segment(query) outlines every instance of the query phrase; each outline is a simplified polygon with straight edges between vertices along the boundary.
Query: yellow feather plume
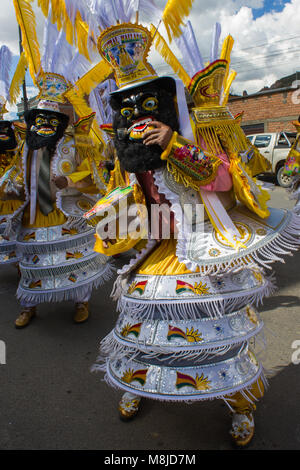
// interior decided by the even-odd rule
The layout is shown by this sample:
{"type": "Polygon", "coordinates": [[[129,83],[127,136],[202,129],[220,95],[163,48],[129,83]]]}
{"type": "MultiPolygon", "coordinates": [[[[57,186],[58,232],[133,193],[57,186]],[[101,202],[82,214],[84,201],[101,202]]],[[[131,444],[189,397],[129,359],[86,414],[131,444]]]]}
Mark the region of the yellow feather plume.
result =
{"type": "Polygon", "coordinates": [[[183,25],[183,18],[189,15],[192,5],[194,0],[168,0],[162,15],[162,19],[165,25],[168,35],[170,42],[172,39],[172,35],[178,38],[181,34],[180,25],[183,25]]]}
{"type": "Polygon", "coordinates": [[[228,77],[229,73],[230,61],[231,52],[233,47],[234,41],[233,37],[230,35],[228,35],[223,42],[222,47],[220,58],[220,59],[224,59],[227,61],[227,65],[226,72],[224,79],[224,84],[228,83],[227,82],[228,77]]]}
{"type": "Polygon", "coordinates": [[[18,64],[11,82],[9,93],[9,101],[11,104],[15,104],[19,95],[20,91],[20,88],[24,80],[25,75],[26,71],[28,65],[26,57],[24,52],[23,52],[20,57],[18,64]]]}
{"type": "Polygon", "coordinates": [[[225,106],[227,103],[231,86],[233,81],[235,78],[237,74],[237,72],[233,70],[232,70],[226,82],[224,80],[225,87],[224,85],[224,89],[222,101],[222,106],[225,106]]]}
{"type": "Polygon", "coordinates": [[[30,73],[34,83],[36,84],[36,76],[40,73],[41,69],[40,51],[39,44],[36,32],[36,19],[31,5],[30,4],[30,0],[13,0],[14,5],[16,14],[17,21],[21,29],[22,35],[22,44],[24,51],[28,64],[30,73]]]}
{"type": "Polygon", "coordinates": [[[156,50],[158,51],[168,65],[170,65],[174,71],[186,86],[189,84],[190,80],[189,76],[176,57],[171,50],[162,36],[158,32],[156,28],[151,24],[150,29],[156,50]]]}
{"type": "MultiPolygon", "coordinates": [[[[66,97],[73,106],[76,112],[79,117],[87,116],[93,112],[92,110],[88,105],[85,96],[90,94],[93,89],[111,75],[112,69],[108,63],[105,60],[101,61],[77,81],[74,86],[67,91],[65,95],[66,97]]],[[[102,133],[97,124],[98,123],[94,121],[91,128],[91,136],[96,144],[104,144],[104,141],[102,137],[102,133]]]]}

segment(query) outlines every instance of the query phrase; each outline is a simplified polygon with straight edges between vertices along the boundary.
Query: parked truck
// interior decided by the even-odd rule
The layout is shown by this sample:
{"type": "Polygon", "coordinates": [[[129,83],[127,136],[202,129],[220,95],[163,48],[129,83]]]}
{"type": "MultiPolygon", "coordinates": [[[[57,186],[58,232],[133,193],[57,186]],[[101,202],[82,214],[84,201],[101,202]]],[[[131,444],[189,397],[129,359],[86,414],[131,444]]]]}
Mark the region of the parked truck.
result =
{"type": "Polygon", "coordinates": [[[273,133],[264,133],[247,136],[251,143],[257,147],[262,155],[270,162],[271,166],[270,172],[274,174],[279,185],[285,188],[289,187],[291,184],[291,176],[285,175],[284,172],[284,165],[288,154],[296,138],[296,132],[281,132],[273,133]]]}

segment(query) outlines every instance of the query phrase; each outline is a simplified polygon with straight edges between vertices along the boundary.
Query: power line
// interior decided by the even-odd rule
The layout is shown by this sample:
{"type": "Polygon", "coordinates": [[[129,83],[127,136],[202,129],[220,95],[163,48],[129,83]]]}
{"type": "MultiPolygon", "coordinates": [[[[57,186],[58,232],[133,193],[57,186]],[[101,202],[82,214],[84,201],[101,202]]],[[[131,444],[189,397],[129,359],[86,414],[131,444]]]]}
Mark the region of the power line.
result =
{"type": "Polygon", "coordinates": [[[259,47],[263,47],[263,46],[275,44],[279,42],[289,41],[293,39],[299,38],[300,36],[300,35],[296,35],[288,38],[279,39],[275,41],[263,43],[262,44],[258,44],[245,48],[240,49],[240,51],[244,51],[252,49],[259,47]]]}

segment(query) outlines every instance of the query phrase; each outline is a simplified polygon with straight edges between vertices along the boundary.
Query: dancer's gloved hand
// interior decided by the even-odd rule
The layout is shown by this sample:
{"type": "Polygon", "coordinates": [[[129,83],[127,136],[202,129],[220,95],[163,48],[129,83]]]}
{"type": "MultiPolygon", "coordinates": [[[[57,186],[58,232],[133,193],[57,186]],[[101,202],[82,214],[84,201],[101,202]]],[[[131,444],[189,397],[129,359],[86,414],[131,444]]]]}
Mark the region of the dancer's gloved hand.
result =
{"type": "Polygon", "coordinates": [[[153,121],[150,123],[151,129],[147,130],[144,135],[143,141],[144,145],[159,145],[164,151],[168,145],[173,134],[171,127],[161,122],[157,121],[153,121]]]}

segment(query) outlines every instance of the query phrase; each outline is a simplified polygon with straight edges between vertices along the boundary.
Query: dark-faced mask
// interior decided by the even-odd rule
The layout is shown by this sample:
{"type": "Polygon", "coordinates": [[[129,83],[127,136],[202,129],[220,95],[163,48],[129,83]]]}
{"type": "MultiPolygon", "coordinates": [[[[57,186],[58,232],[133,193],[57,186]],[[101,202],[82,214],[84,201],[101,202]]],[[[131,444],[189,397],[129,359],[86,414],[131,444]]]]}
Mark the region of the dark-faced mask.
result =
{"type": "Polygon", "coordinates": [[[140,172],[157,169],[165,164],[160,157],[163,150],[159,145],[151,145],[147,146],[143,144],[143,140],[145,132],[151,129],[151,121],[159,121],[171,127],[172,130],[177,131],[179,126],[174,101],[173,94],[164,89],[160,89],[159,83],[133,88],[131,92],[129,91],[122,93],[121,96],[111,97],[111,104],[115,112],[114,123],[113,123],[115,134],[115,145],[120,163],[122,168],[129,172],[140,172]]]}
{"type": "Polygon", "coordinates": [[[26,141],[29,148],[36,149],[44,147],[51,149],[55,148],[58,141],[63,135],[68,124],[69,119],[67,115],[45,110],[34,110],[28,112],[25,117],[27,126],[26,141]]]}
{"type": "Polygon", "coordinates": [[[12,123],[9,121],[0,121],[0,152],[4,152],[8,150],[12,150],[16,148],[17,144],[14,131],[12,127],[12,123]]]}

